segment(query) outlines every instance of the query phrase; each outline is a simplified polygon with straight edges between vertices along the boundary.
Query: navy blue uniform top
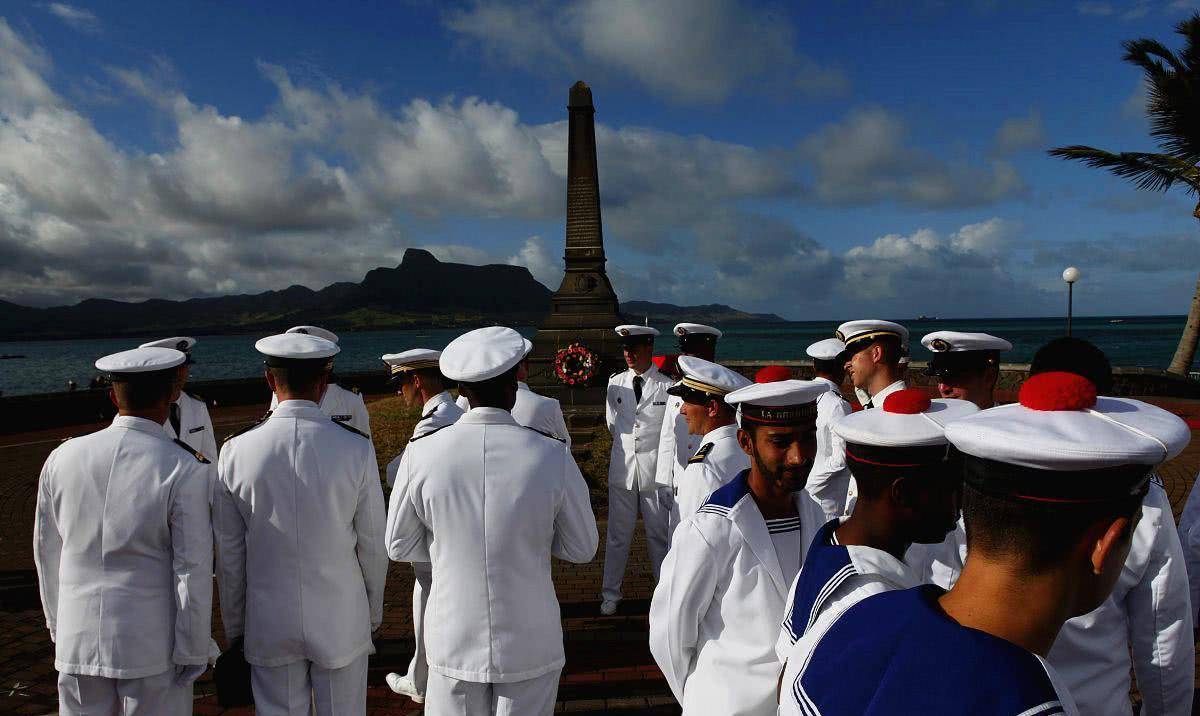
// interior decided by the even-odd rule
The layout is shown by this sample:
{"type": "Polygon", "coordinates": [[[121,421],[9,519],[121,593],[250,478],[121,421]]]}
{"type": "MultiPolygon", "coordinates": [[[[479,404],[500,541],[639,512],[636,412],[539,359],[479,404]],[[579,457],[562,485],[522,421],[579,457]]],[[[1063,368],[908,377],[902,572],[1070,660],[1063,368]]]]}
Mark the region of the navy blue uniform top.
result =
{"type": "Polygon", "coordinates": [[[983,716],[1050,716],[1065,712],[1043,660],[1021,647],[984,632],[959,625],[942,612],[936,601],[945,592],[932,584],[919,587],[874,595],[853,606],[822,636],[796,678],[784,687],[806,716],[894,716],[898,715],[983,716]]]}
{"type": "Polygon", "coordinates": [[[805,557],[794,592],[794,596],[782,626],[787,630],[793,643],[803,635],[815,620],[823,605],[844,581],[857,573],[853,565],[847,548],[836,543],[834,532],[841,523],[840,519],[833,519],[823,526],[814,538],[805,557]]]}

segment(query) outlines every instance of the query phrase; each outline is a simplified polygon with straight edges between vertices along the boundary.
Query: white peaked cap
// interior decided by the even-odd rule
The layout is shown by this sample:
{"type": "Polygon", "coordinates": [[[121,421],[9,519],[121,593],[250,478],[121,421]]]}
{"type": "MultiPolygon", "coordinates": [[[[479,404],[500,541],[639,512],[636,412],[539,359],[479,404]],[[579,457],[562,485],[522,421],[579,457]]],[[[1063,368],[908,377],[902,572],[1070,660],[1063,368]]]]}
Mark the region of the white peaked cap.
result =
{"type": "Polygon", "coordinates": [[[618,326],[614,329],[617,334],[622,337],[645,336],[659,336],[660,332],[655,328],[649,326],[645,326],[633,324],[626,324],[618,326]]]}
{"type": "Polygon", "coordinates": [[[192,349],[198,341],[194,337],[176,336],[143,343],[138,347],[143,348],[158,347],[175,349],[186,353],[192,349]]]}
{"type": "Polygon", "coordinates": [[[811,357],[818,360],[835,360],[845,349],[845,343],[837,338],[828,338],[816,342],[808,346],[806,353],[811,357]]]}
{"type": "Polygon", "coordinates": [[[930,399],[923,390],[911,388],[889,394],[879,409],[861,411],[844,416],[833,423],[832,428],[835,433],[849,443],[882,447],[919,447],[945,445],[949,442],[945,436],[946,425],[980,411],[973,402],[957,399],[930,399]]]}
{"type": "Polygon", "coordinates": [[[816,401],[829,390],[827,383],[807,380],[788,379],[766,383],[755,383],[729,393],[725,398],[726,403],[737,408],[737,424],[742,427],[744,421],[765,425],[782,426],[816,420],[816,401]]]}
{"type": "Polygon", "coordinates": [[[297,326],[287,329],[286,333],[301,334],[306,334],[319,337],[334,343],[338,343],[339,339],[337,335],[330,331],[316,326],[304,325],[297,326]]]}
{"type": "Polygon", "coordinates": [[[909,331],[903,326],[894,322],[882,320],[869,319],[867,320],[857,320],[846,322],[840,325],[835,333],[836,337],[849,346],[859,341],[870,339],[883,335],[892,335],[899,338],[902,346],[907,347],[909,340],[909,331]]]}
{"type": "Polygon", "coordinates": [[[969,455],[1018,466],[1053,471],[1077,471],[1129,465],[1156,465],[1177,456],[1190,442],[1191,432],[1184,420],[1163,409],[1134,399],[1096,396],[1095,387],[1084,378],[1070,373],[1052,372],[1033,376],[1022,385],[1019,403],[994,407],[947,426],[946,437],[957,449],[969,455]]]}
{"type": "Polygon", "coordinates": [[[530,343],[515,330],[507,327],[493,326],[470,331],[453,340],[442,352],[440,358],[440,371],[449,379],[461,382],[479,382],[500,376],[518,364],[527,354],[530,343]]]}
{"type": "Polygon", "coordinates": [[[269,357],[290,360],[307,360],[333,357],[341,350],[335,343],[315,335],[298,333],[284,333],[259,339],[255,344],[255,349],[260,353],[269,357]]]}
{"type": "Polygon", "coordinates": [[[714,327],[702,324],[685,322],[680,322],[674,328],[674,333],[681,337],[690,334],[705,334],[712,335],[719,339],[723,335],[721,331],[714,327]]]}
{"type": "Polygon", "coordinates": [[[392,373],[425,368],[438,368],[441,351],[429,349],[418,348],[396,353],[383,355],[380,359],[391,367],[392,373]]]}
{"type": "Polygon", "coordinates": [[[922,338],[921,343],[925,348],[935,353],[947,353],[977,351],[1007,351],[1012,349],[1012,344],[1006,340],[989,334],[951,331],[938,331],[927,334],[922,338]]]}
{"type": "Polygon", "coordinates": [[[183,364],[186,360],[186,355],[182,352],[173,348],[153,347],[140,347],[104,356],[95,362],[96,369],[106,373],[121,374],[145,373],[170,369],[183,364]]]}

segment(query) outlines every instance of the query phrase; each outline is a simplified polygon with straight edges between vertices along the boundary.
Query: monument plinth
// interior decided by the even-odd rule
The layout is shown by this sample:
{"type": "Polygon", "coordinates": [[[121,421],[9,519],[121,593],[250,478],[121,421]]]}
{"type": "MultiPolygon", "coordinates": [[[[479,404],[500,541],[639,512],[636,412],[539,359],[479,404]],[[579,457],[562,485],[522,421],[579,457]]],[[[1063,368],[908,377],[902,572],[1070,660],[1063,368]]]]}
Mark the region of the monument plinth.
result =
{"type": "Polygon", "coordinates": [[[613,330],[620,322],[618,299],[606,274],[595,141],[594,107],[590,88],[580,80],[571,87],[568,106],[569,124],[565,242],[565,272],[561,285],[551,298],[551,311],[533,339],[534,349],[531,356],[529,382],[536,391],[558,399],[566,412],[582,416],[603,410],[606,382],[611,373],[624,367],[620,344],[613,330]],[[582,345],[599,359],[593,379],[584,384],[570,386],[555,373],[555,360],[558,352],[574,344],[582,345]]]}

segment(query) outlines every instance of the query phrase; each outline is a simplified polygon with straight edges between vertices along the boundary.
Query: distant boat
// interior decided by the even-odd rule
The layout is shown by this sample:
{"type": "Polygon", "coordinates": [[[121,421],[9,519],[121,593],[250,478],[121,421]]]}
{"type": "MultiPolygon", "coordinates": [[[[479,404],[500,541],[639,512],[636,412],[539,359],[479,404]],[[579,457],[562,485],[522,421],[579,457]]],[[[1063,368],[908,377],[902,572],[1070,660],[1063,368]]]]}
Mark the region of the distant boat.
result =
{"type": "Polygon", "coordinates": [[[927,316],[922,314],[917,317],[916,321],[922,321],[937,320],[937,316],[927,316]]]}
{"type": "Polygon", "coordinates": [[[9,354],[0,355],[0,360],[17,359],[24,359],[28,357],[25,355],[9,354]]]}
{"type": "Polygon", "coordinates": [[[1111,324],[1117,324],[1124,323],[1124,319],[1110,319],[1109,322],[1111,324]]]}

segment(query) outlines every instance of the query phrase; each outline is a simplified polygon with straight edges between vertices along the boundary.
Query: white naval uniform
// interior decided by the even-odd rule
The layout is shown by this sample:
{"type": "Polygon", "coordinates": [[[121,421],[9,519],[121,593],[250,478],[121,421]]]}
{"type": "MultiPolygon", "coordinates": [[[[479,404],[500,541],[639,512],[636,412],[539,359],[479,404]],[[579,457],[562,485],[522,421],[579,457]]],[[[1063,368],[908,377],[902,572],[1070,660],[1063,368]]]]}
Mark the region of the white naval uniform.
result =
{"type": "Polygon", "coordinates": [[[207,664],[211,629],[212,565],[212,534],[207,503],[212,466],[166,436],[161,425],[143,418],[119,415],[110,427],[60,444],[47,458],[39,478],[33,545],[42,603],[55,652],[55,668],[59,671],[60,707],[62,714],[106,713],[123,700],[126,714],[191,714],[192,686],[176,684],[175,666],[207,664]]]}
{"type": "Polygon", "coordinates": [[[1193,487],[1190,491],[1179,521],[1178,530],[1189,578],[1190,600],[1194,625],[1200,624],[1200,491],[1193,487]]]}
{"type": "MultiPolygon", "coordinates": [[[[674,492],[677,473],[681,473],[686,466],[687,462],[695,453],[700,444],[698,440],[700,436],[691,435],[681,411],[683,400],[677,396],[669,396],[661,429],[656,467],[655,481],[659,488],[660,498],[673,513],[677,512],[674,506],[674,492]]],[[[668,530],[668,546],[671,539],[671,530],[668,530]]]]}
{"type": "Polygon", "coordinates": [[[852,606],[867,597],[881,592],[914,587],[921,584],[920,574],[908,564],[885,551],[863,545],[840,545],[835,534],[836,528],[848,518],[843,517],[831,521],[824,526],[807,548],[804,564],[789,590],[784,615],[775,649],[781,665],[786,663],[793,645],[811,628],[831,622],[852,606]]]}
{"type": "Polygon", "coordinates": [[[496,408],[473,408],[453,425],[409,444],[389,502],[386,546],[394,561],[431,561],[434,577],[424,633],[430,674],[424,711],[432,716],[463,712],[464,703],[492,713],[506,699],[512,714],[550,714],[553,710],[558,675],[565,661],[559,606],[551,577],[551,556],[581,564],[593,559],[599,540],[586,484],[564,442],[519,425],[508,411],[496,408]]]}
{"type": "MultiPolygon", "coordinates": [[[[319,403],[321,412],[337,421],[345,423],[368,435],[371,435],[369,420],[369,415],[363,398],[359,393],[346,389],[335,383],[329,383],[319,403]]],[[[270,409],[274,410],[278,404],[277,396],[272,394],[270,409]]]]}
{"type": "MultiPolygon", "coordinates": [[[[518,381],[518,390],[511,414],[518,424],[552,435],[564,441],[569,449],[571,445],[571,440],[559,401],[539,394],[531,390],[526,382],[518,381]]],[[[470,410],[470,404],[465,396],[460,395],[455,403],[465,412],[470,410]]]]}
{"type": "MultiPolygon", "coordinates": [[[[1126,562],[1111,595],[1095,611],[1066,621],[1046,659],[1062,677],[1083,714],[1103,716],[1127,716],[1133,712],[1128,695],[1130,687],[1130,658],[1143,700],[1142,715],[1190,714],[1194,688],[1195,659],[1192,615],[1183,554],[1168,497],[1162,487],[1153,481],[1145,498],[1126,562]]],[[[966,551],[963,532],[955,530],[936,552],[937,561],[930,570],[938,585],[948,589],[958,579],[966,551]]]]}
{"type": "Polygon", "coordinates": [[[170,438],[177,437],[202,454],[215,464],[218,453],[213,425],[205,402],[182,391],[174,404],[179,405],[180,423],[180,434],[176,435],[172,422],[169,417],[164,426],[170,438]]]}
{"type": "Polygon", "coordinates": [[[732,480],[738,473],[750,466],[750,458],[737,442],[738,425],[730,424],[712,430],[700,439],[700,447],[694,455],[688,459],[685,469],[676,478],[675,495],[670,516],[670,532],[674,532],[683,519],[696,512],[713,491],[732,480]]]}
{"type": "Polygon", "coordinates": [[[256,710],[261,714],[308,714],[310,691],[318,714],[364,712],[367,655],[373,651],[371,634],[381,623],[387,560],[383,542],[385,511],[372,440],[330,419],[311,401],[287,400],[256,426],[227,440],[220,454],[214,514],[221,610],[228,639],[244,635],[245,658],[252,666],[256,710]]]}
{"type": "MultiPolygon", "coordinates": [[[[411,562],[414,573],[413,598],[412,596],[414,652],[406,673],[420,693],[426,692],[428,676],[424,637],[424,616],[432,584],[432,567],[428,561],[411,562]]],[[[409,443],[418,440],[456,422],[464,413],[447,391],[443,391],[427,401],[422,408],[422,417],[415,427],[409,443]]],[[[386,477],[389,488],[393,487],[402,460],[407,451],[403,451],[390,462],[386,469],[386,477]]]]}
{"type": "Polygon", "coordinates": [[[633,383],[636,373],[630,368],[608,379],[605,418],[612,439],[608,475],[608,518],[604,559],[602,596],[604,600],[619,601],[622,597],[621,586],[638,513],[641,511],[653,576],[657,580],[662,560],[666,555],[669,512],[659,499],[655,475],[662,421],[668,398],[666,391],[673,382],[652,364],[642,375],[641,402],[636,401],[633,383]]]}
{"type": "MultiPolygon", "coordinates": [[[[866,393],[856,388],[856,393],[860,399],[863,409],[881,408],[884,400],[890,394],[907,388],[906,382],[902,379],[894,382],[879,391],[875,395],[867,397],[865,401],[861,400],[866,393]]],[[[857,500],[857,491],[856,482],[851,474],[848,483],[844,514],[850,514],[857,500]]]]}
{"type": "MultiPolygon", "coordinates": [[[[699,511],[684,519],[677,530],[652,599],[650,611],[650,650],[686,716],[702,714],[743,715],[774,714],[779,665],[773,650],[791,573],[801,567],[793,564],[789,573],[780,563],[767,525],[749,489],[747,470],[713,493],[699,511]]],[[[800,526],[794,537],[802,545],[809,544],[825,520],[822,510],[805,490],[794,494],[800,526]]]]}
{"type": "Polygon", "coordinates": [[[828,384],[829,392],[818,398],[816,424],[817,454],[805,486],[822,507],[828,517],[833,518],[844,514],[851,475],[845,461],[845,441],[833,432],[832,423],[851,413],[850,404],[842,398],[839,386],[827,378],[817,377],[813,381],[828,384]]]}

